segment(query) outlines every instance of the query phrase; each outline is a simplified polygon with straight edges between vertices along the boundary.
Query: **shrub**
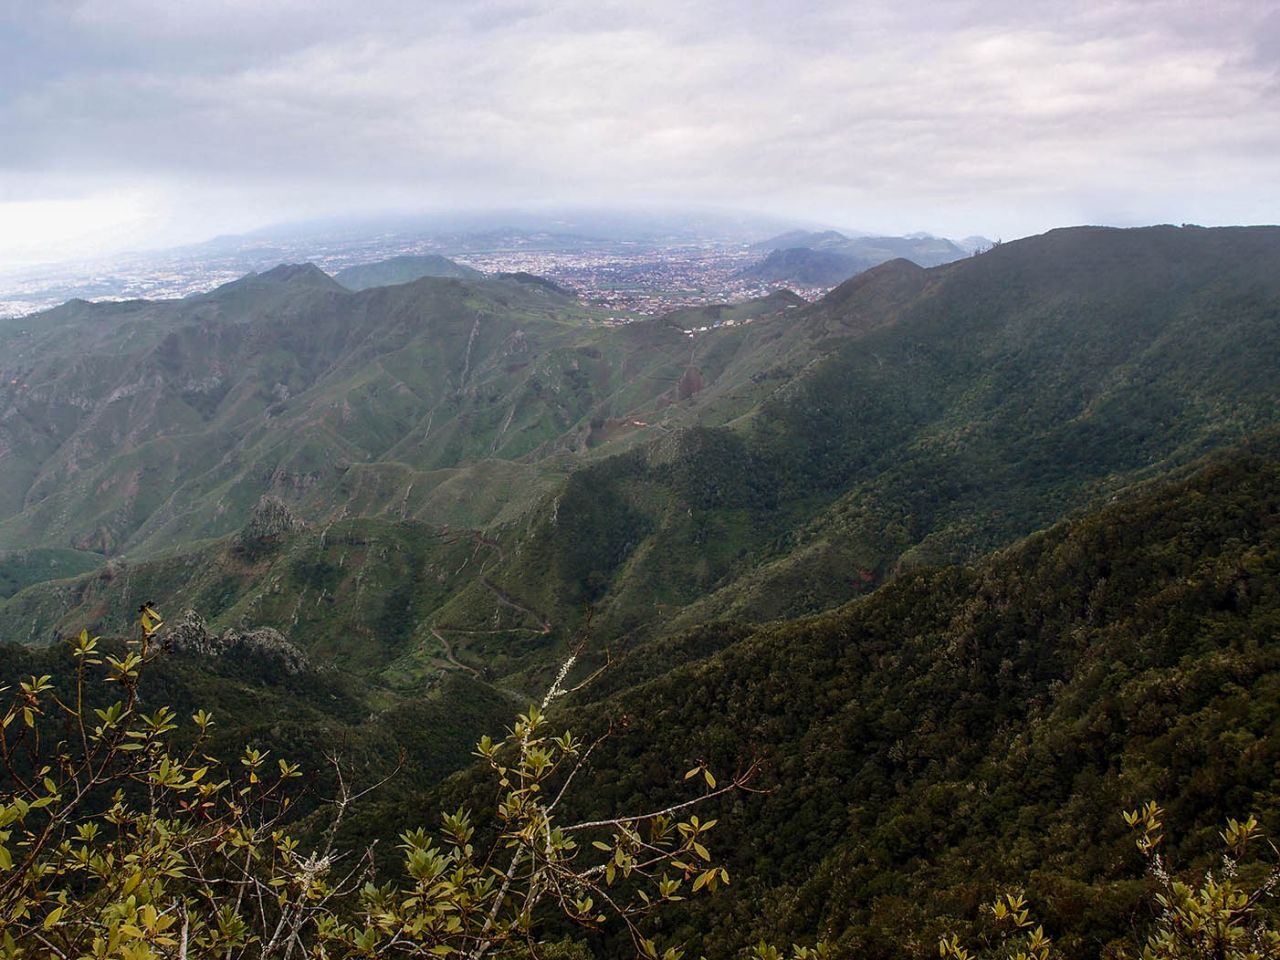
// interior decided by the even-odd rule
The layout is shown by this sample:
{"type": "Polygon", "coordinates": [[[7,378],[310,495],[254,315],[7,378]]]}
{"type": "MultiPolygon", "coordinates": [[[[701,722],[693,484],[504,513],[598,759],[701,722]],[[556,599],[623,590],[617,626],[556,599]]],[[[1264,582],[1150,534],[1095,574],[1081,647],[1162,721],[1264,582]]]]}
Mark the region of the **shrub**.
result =
{"type": "MultiPolygon", "coordinates": [[[[444,815],[438,837],[417,826],[400,834],[404,876],[396,882],[379,882],[370,850],[338,850],[334,842],[345,811],[376,785],[348,785],[337,766],[338,795],[327,808],[328,826],[317,849],[305,850],[288,828],[298,766],[251,747],[230,763],[203,754],[214,719],[203,710],[193,715],[189,732],[167,706],[144,712],[138,694],[140,677],[159,654],[160,617],[152,606],[142,607],[137,637],[115,652],[85,632],[70,644],[74,667],[61,685],[49,676],[32,677],[13,688],[0,716],[0,757],[9,775],[0,804],[0,956],[147,960],[164,957],[274,958],[386,956],[471,958],[535,952],[538,919],[556,912],[587,928],[615,918],[626,924],[639,955],[657,959],[660,949],[640,931],[639,918],[661,905],[730,880],[705,846],[714,822],[691,814],[706,799],[743,787],[750,773],[721,786],[704,766],[687,775],[701,786],[694,797],[663,810],[567,824],[557,818],[561,803],[597,745],[546,731],[547,713],[562,696],[576,657],[569,658],[541,704],[529,707],[502,740],[482,739],[476,753],[491,769],[501,790],[493,843],[477,844],[475,827],[465,809],[444,815]],[[91,706],[90,685],[100,679],[114,690],[106,707],[91,706]]],[[[549,954],[572,956],[573,945],[558,944],[549,954]]],[[[678,960],[679,947],[667,947],[661,957],[678,960]]]]}

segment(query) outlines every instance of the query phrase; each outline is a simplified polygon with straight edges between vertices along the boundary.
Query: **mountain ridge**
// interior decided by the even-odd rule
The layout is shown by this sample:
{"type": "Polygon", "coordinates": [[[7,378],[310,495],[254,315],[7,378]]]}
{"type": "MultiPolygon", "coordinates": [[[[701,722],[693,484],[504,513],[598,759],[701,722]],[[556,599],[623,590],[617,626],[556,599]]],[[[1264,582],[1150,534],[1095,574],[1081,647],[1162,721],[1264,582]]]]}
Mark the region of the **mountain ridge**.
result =
{"type": "MultiPolygon", "coordinates": [[[[391,430],[384,414],[367,414],[383,433],[375,448],[360,423],[346,379],[329,403],[323,446],[239,481],[245,517],[264,492],[280,496],[319,530],[344,516],[473,531],[483,569],[441,591],[409,589],[414,628],[395,652],[397,677],[437,669],[446,636],[456,657],[475,665],[506,658],[528,684],[591,609],[601,638],[636,639],[714,619],[774,620],[836,606],[911,568],[976,557],[1275,421],[1280,387],[1280,231],[1121,231],[1080,228],[1000,247],[932,270],[893,260],[839,286],[819,302],[697,337],[659,321],[598,330],[560,295],[503,281],[425,280],[353,294],[322,293],[413,345],[425,294],[474,305],[434,331],[430,349],[414,347],[413,364],[445,362],[421,382],[403,375],[385,383],[417,414],[391,430]],[[557,376],[561,431],[501,451],[514,423],[545,425],[546,416],[525,406],[557,376]],[[459,411],[440,433],[416,391],[438,382],[435,410],[459,411]],[[534,330],[550,338],[552,366],[534,364],[534,330]],[[512,307],[534,312],[536,327],[500,319],[512,307]],[[489,392],[514,375],[505,395],[489,392]]],[[[185,514],[168,508],[141,530],[140,544],[183,545],[165,532],[191,528],[185,514]]],[[[53,594],[26,591],[1,608],[26,625],[51,614],[53,594]]],[[[267,438],[276,415],[287,425],[293,393],[256,408],[286,407],[254,428],[267,438]]],[[[320,632],[338,637],[354,618],[313,621],[320,632]]],[[[202,538],[230,535],[234,514],[226,513],[202,538]]],[[[362,332],[352,370],[371,370],[362,332]]],[[[98,608],[72,602],[67,623],[98,608]]],[[[270,443],[296,444],[299,432],[291,427],[270,443]]]]}
{"type": "Polygon", "coordinates": [[[424,255],[402,255],[379,261],[349,266],[334,274],[334,281],[351,291],[358,291],[377,286],[386,286],[415,281],[427,277],[450,277],[460,279],[480,279],[485,276],[482,272],[458,263],[441,255],[428,254],[424,255]]]}
{"type": "Polygon", "coordinates": [[[971,255],[972,251],[943,238],[921,233],[904,237],[862,236],[848,237],[836,231],[816,232],[793,231],[756,244],[754,248],[768,252],[763,260],[741,271],[740,276],[768,282],[789,282],[808,287],[833,287],[860,273],[894,259],[905,259],[923,267],[940,266],[971,255]]]}

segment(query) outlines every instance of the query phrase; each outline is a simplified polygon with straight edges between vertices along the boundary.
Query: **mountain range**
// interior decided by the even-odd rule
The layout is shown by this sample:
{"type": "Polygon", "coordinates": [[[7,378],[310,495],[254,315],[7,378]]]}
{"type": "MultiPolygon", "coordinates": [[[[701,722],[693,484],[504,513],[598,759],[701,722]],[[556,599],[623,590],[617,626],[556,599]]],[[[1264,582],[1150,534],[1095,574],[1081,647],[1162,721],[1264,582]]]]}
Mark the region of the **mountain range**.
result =
{"type": "Polygon", "coordinates": [[[979,237],[970,237],[959,243],[925,234],[901,237],[847,236],[836,231],[811,231],[797,230],[787,232],[756,244],[755,248],[768,253],[764,259],[742,271],[742,276],[767,282],[785,282],[804,287],[832,287],[879,264],[900,258],[924,267],[932,267],[952,262],[992,245],[979,237]]]}
{"type": "Polygon", "coordinates": [[[663,922],[710,957],[728,956],[756,938],[827,936],[851,954],[883,957],[935,953],[938,918],[960,923],[990,884],[1016,881],[1037,893],[1070,956],[1095,955],[1121,938],[1141,892],[1114,810],[1159,793],[1186,832],[1185,857],[1207,857],[1216,817],[1276,810],[1273,747],[1280,402],[1280,227],[1058,230],[926,267],[899,256],[869,267],[810,305],[789,292],[619,325],[569,292],[530,276],[410,276],[424,264],[379,266],[344,285],[311,264],[285,265],[179,301],[69,304],[0,325],[0,633],[31,648],[0,650],[13,669],[42,669],[42,645],[78,629],[122,633],[140,602],[157,601],[195,637],[165,670],[166,696],[258,705],[222,736],[275,737],[305,756],[337,736],[375,765],[405,725],[411,773],[349,827],[369,838],[423,804],[476,798],[465,745],[546,686],[568,649],[585,636],[618,665],[572,703],[574,729],[628,728],[596,757],[583,815],[663,797],[663,774],[704,759],[729,770],[755,752],[768,758],[768,792],[736,799],[721,814],[738,878],[730,892],[663,922]]]}

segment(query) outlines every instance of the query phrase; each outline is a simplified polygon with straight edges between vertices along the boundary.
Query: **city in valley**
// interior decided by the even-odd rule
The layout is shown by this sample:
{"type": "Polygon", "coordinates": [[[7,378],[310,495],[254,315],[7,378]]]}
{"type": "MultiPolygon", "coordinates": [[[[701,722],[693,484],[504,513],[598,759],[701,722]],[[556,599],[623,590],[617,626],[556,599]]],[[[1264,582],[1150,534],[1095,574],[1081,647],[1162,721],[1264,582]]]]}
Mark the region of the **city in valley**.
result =
{"type": "Polygon", "coordinates": [[[784,287],[813,300],[830,287],[748,277],[743,273],[767,253],[746,241],[724,239],[659,241],[602,240],[514,230],[426,237],[385,236],[360,239],[307,236],[274,238],[268,243],[251,237],[222,239],[190,247],[121,256],[108,261],[58,264],[8,271],[0,264],[0,317],[22,316],[77,298],[89,300],[172,299],[204,292],[254,271],[262,271],[286,262],[312,262],[331,274],[350,266],[406,255],[439,254],[489,274],[523,272],[548,278],[602,309],[604,322],[624,322],[635,318],[658,316],[682,307],[750,299],[784,287]]]}

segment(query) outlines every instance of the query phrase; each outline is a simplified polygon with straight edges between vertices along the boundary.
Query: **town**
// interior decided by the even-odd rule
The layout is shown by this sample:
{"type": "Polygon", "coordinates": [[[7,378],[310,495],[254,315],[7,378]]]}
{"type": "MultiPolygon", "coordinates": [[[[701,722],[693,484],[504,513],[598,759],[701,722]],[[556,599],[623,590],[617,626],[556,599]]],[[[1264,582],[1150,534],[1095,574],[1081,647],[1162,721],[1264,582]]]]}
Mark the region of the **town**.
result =
{"type": "Polygon", "coordinates": [[[349,266],[410,254],[437,253],[489,274],[524,272],[544,277],[609,312],[608,322],[627,322],[638,317],[657,317],[679,308],[756,298],[786,286],[810,301],[822,295],[826,288],[771,283],[744,276],[745,269],[762,259],[763,252],[744,242],[714,241],[672,243],[595,240],[511,231],[476,235],[408,238],[384,237],[356,241],[313,239],[265,244],[246,239],[239,243],[213,243],[167,251],[136,254],[101,263],[53,265],[0,274],[0,318],[20,316],[46,309],[74,298],[92,300],[175,299],[207,291],[253,271],[263,271],[283,262],[313,262],[331,274],[349,266]]]}

